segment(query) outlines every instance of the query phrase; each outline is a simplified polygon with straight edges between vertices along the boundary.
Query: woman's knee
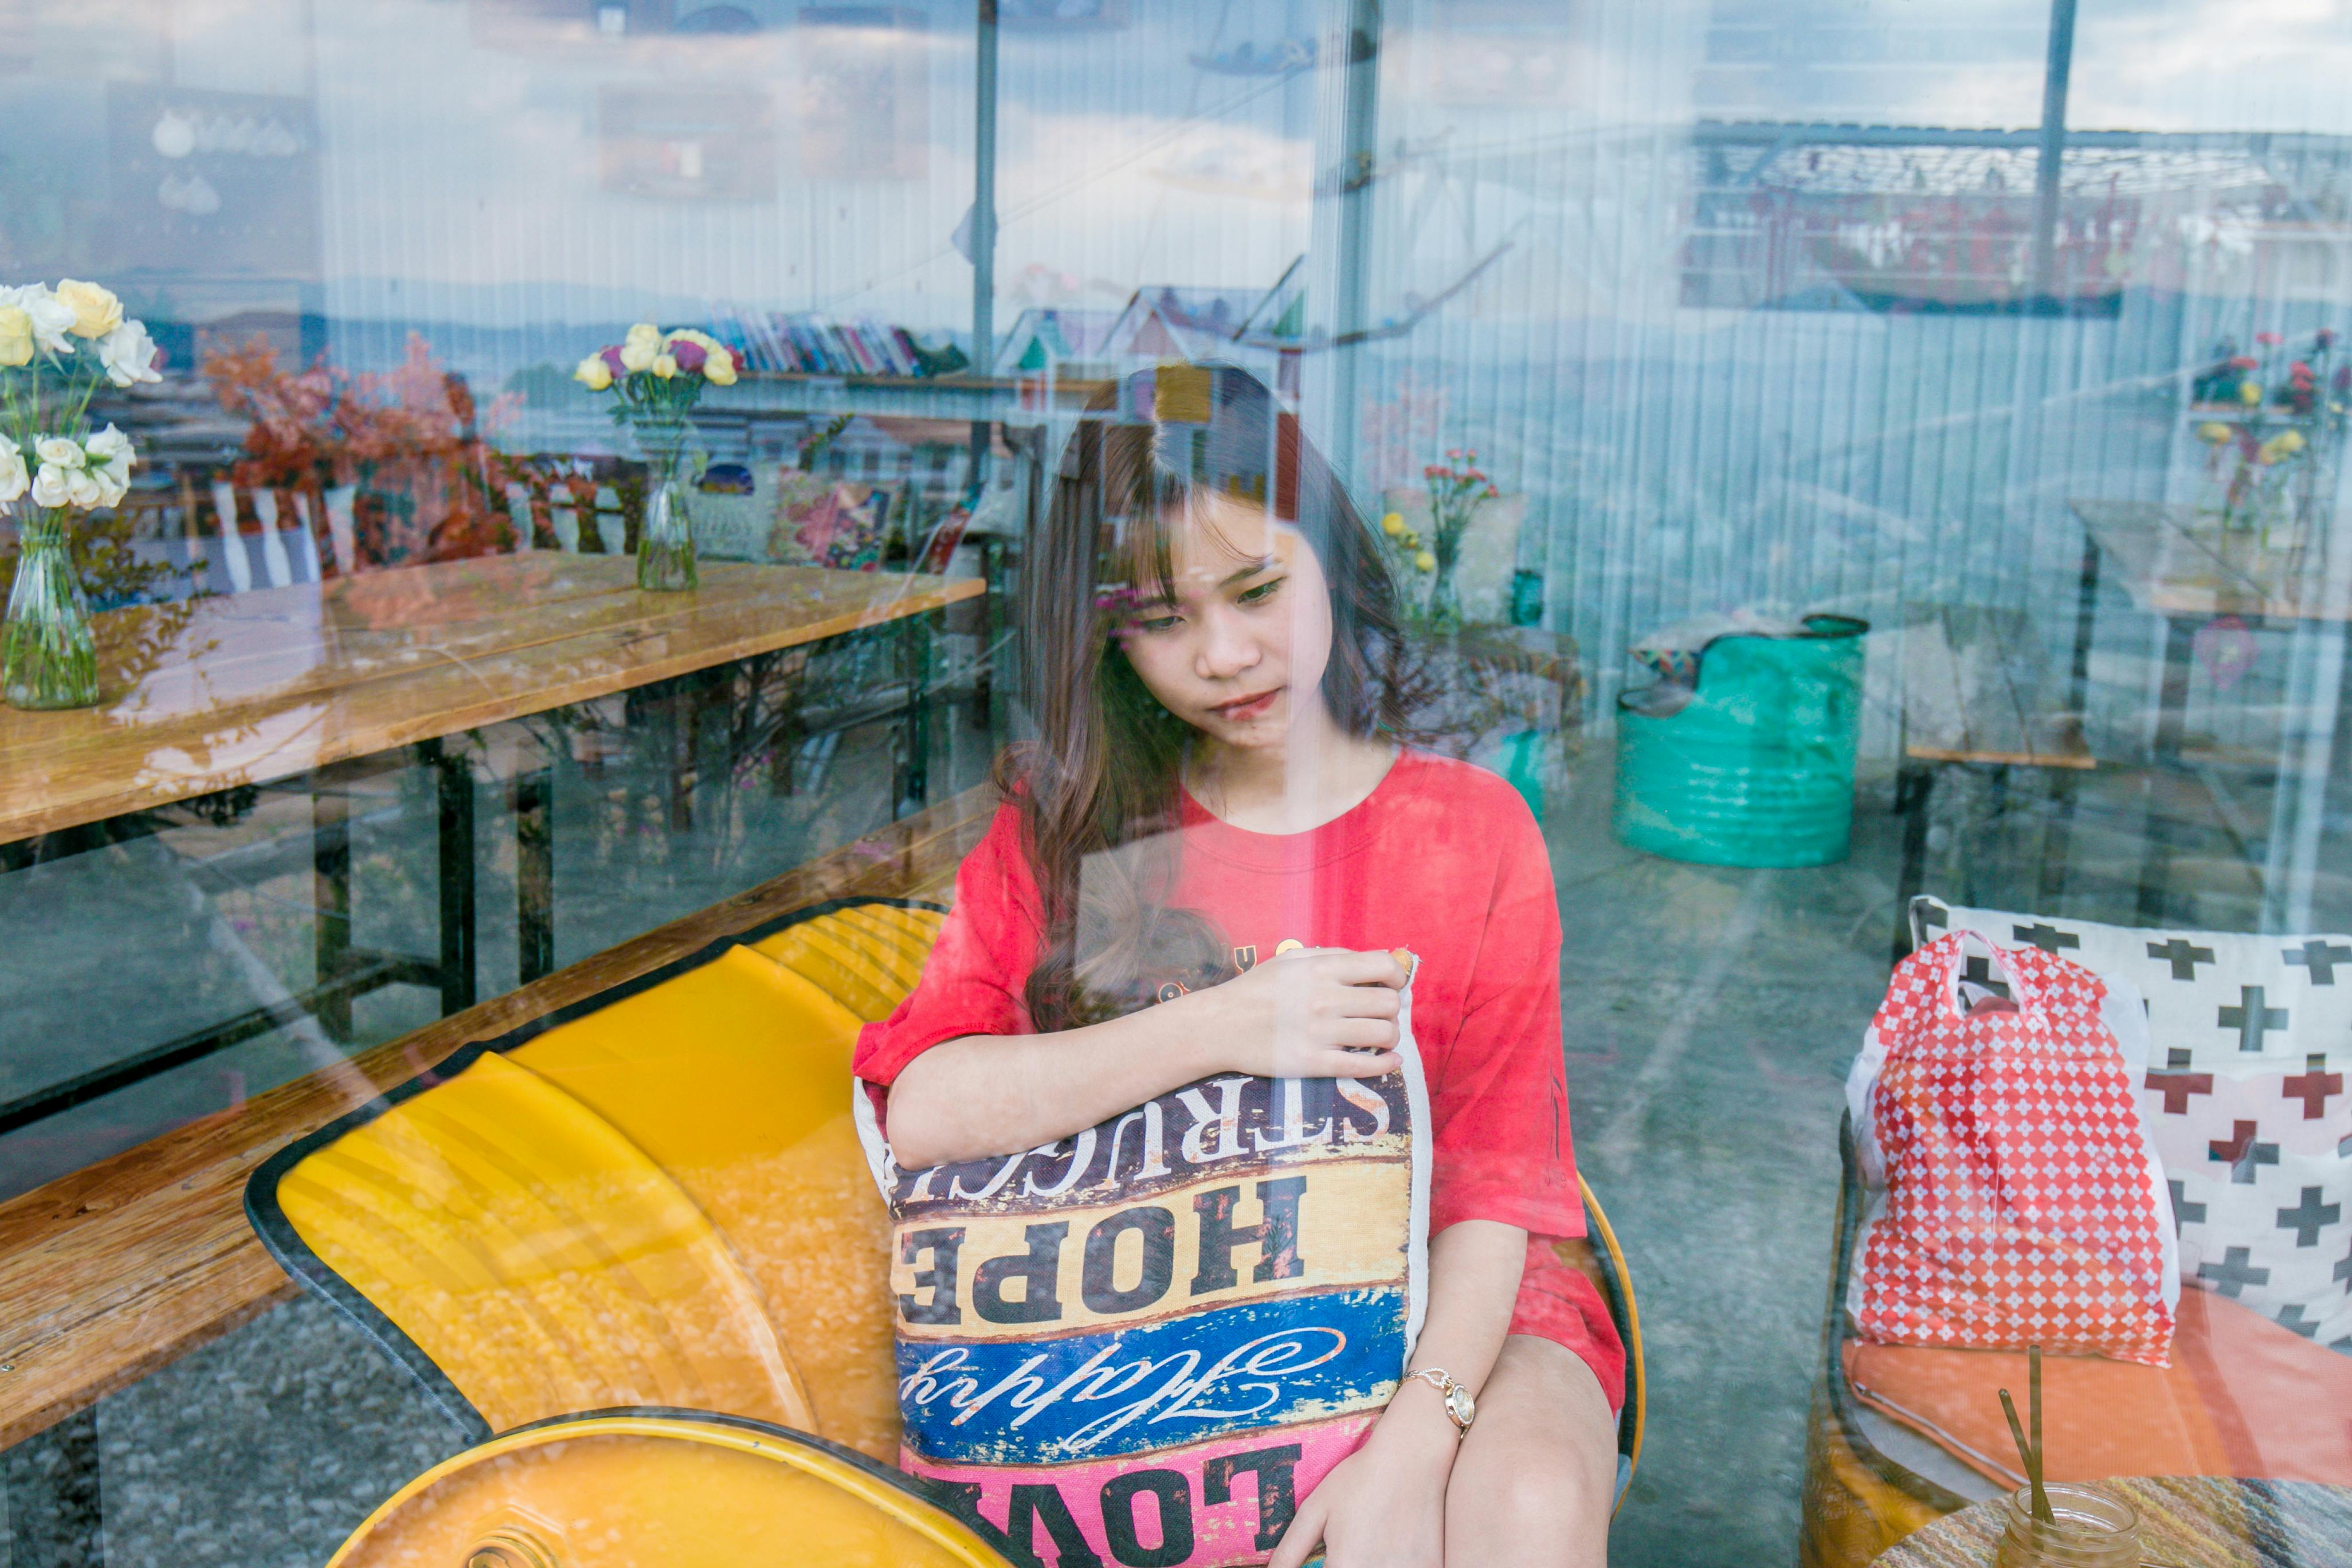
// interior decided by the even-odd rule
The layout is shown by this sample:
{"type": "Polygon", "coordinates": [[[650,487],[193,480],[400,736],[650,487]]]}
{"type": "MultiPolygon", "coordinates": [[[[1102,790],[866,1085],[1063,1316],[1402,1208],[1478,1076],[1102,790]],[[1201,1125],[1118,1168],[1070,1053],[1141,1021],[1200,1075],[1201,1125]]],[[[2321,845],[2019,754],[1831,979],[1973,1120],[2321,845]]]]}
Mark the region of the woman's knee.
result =
{"type": "Polygon", "coordinates": [[[1448,1491],[1448,1553],[1465,1562],[1589,1565],[1602,1563],[1615,1478],[1614,1426],[1596,1380],[1580,1361],[1549,1341],[1520,1345],[1515,1336],[1488,1382],[1476,1424],[1464,1444],[1448,1491]]]}

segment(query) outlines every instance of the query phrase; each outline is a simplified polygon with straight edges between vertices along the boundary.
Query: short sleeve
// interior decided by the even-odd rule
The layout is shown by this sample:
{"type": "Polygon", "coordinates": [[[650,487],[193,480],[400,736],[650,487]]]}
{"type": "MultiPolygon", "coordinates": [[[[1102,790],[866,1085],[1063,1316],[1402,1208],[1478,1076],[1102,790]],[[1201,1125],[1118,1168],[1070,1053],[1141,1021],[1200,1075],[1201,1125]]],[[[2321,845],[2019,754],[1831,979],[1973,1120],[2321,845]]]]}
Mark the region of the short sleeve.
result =
{"type": "Polygon", "coordinates": [[[1493,831],[1495,854],[1484,924],[1464,1000],[1464,1011],[1442,1072],[1431,1085],[1433,1148],[1431,1224],[1433,1235],[1464,1219],[1488,1219],[1554,1237],[1581,1237],[1586,1230],[1574,1168],[1561,1039],[1559,971],[1561,933],[1547,847],[1526,806],[1512,795],[1507,807],[1485,816],[1493,831]]]}
{"type": "Polygon", "coordinates": [[[913,1058],[940,1042],[967,1036],[1024,1034],[1030,1026],[1020,996],[1035,960],[1042,924],[1041,902],[1023,847],[1023,826],[1016,807],[1002,805],[988,830],[958,868],[955,900],[917,985],[888,1017],[861,1029],[852,1063],[857,1078],[886,1089],[913,1058]]]}

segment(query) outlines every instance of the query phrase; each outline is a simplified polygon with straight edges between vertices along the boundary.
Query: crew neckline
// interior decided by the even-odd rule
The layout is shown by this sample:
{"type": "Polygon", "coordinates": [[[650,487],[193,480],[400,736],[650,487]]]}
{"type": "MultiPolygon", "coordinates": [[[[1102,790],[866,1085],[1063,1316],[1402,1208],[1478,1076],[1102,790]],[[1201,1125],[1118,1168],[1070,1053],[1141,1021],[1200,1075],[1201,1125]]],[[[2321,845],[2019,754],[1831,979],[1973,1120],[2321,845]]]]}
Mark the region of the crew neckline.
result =
{"type": "Polygon", "coordinates": [[[1271,834],[1237,826],[1211,812],[1181,781],[1181,825],[1186,847],[1235,864],[1270,869],[1292,869],[1324,865],[1361,851],[1377,840],[1382,829],[1382,808],[1401,785],[1401,776],[1425,763],[1412,747],[1400,744],[1388,770],[1363,798],[1335,817],[1314,827],[1291,833],[1271,834]]]}

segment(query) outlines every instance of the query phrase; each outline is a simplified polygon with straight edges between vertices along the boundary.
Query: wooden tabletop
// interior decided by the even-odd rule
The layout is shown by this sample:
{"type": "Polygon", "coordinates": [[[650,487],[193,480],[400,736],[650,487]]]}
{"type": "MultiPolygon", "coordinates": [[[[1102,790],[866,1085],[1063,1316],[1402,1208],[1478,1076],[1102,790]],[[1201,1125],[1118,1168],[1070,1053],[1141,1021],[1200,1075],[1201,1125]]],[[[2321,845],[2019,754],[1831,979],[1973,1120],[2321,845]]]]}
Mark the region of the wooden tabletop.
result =
{"type": "MultiPolygon", "coordinates": [[[[2138,1511],[2142,1520],[2141,1562],[2163,1568],[2304,1568],[2352,1562],[2352,1489],[2299,1482],[2192,1477],[2185,1478],[2123,1478],[2097,1483],[2118,1493],[2138,1511]]],[[[2003,1529],[2000,1500],[1976,1504],[1929,1524],[1878,1556],[1874,1568],[1991,1568],[2003,1529]]]]}
{"type": "Polygon", "coordinates": [[[2063,690],[2024,614],[1945,605],[1911,607],[1904,629],[1904,744],[1907,757],[1928,761],[2088,769],[2095,763],[2082,733],[2079,716],[2065,710],[2063,690]]]}
{"type": "Polygon", "coordinates": [[[2265,548],[2256,533],[2223,531],[2185,505],[2074,500],[2070,504],[2137,609],[2151,614],[2206,617],[2232,615],[2250,620],[2352,621],[2352,595],[2340,583],[2331,589],[2318,551],[2296,552],[2275,546],[2265,548]]]}
{"type": "Polygon", "coordinates": [[[13,1445],[245,1322],[297,1290],[255,1237],[241,1208],[250,1172],[277,1150],[443,1060],[466,1042],[494,1038],[530,1020],[696,952],[718,940],[826,899],[860,895],[951,900],[954,870],[991,820],[995,799],[984,787],[943,802],[748,891],[532,983],[79,1171],[0,1205],[0,1449],[13,1445]]]}
{"type": "Polygon", "coordinates": [[[96,708],[34,713],[0,706],[0,843],[232,787],[288,778],[332,763],[547,710],[929,610],[984,592],[981,581],[765,564],[704,563],[694,592],[641,593],[630,558],[534,552],[383,570],[309,584],[116,610],[96,616],[102,696],[96,708]]]}

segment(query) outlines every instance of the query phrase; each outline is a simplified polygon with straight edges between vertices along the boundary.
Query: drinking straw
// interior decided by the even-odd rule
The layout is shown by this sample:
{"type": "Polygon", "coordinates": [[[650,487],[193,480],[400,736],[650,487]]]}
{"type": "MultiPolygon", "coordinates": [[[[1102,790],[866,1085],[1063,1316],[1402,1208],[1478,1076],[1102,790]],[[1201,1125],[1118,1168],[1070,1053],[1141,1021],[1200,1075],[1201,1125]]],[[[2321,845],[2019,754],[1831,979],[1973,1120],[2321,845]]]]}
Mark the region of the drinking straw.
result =
{"type": "Polygon", "coordinates": [[[2044,1489],[2042,1358],[2041,1346],[2035,1344],[2029,1347],[2029,1373],[2030,1430],[2034,1463],[2029,1475],[2032,1506],[2036,1518],[2046,1523],[2055,1523],[2044,1489]]]}

